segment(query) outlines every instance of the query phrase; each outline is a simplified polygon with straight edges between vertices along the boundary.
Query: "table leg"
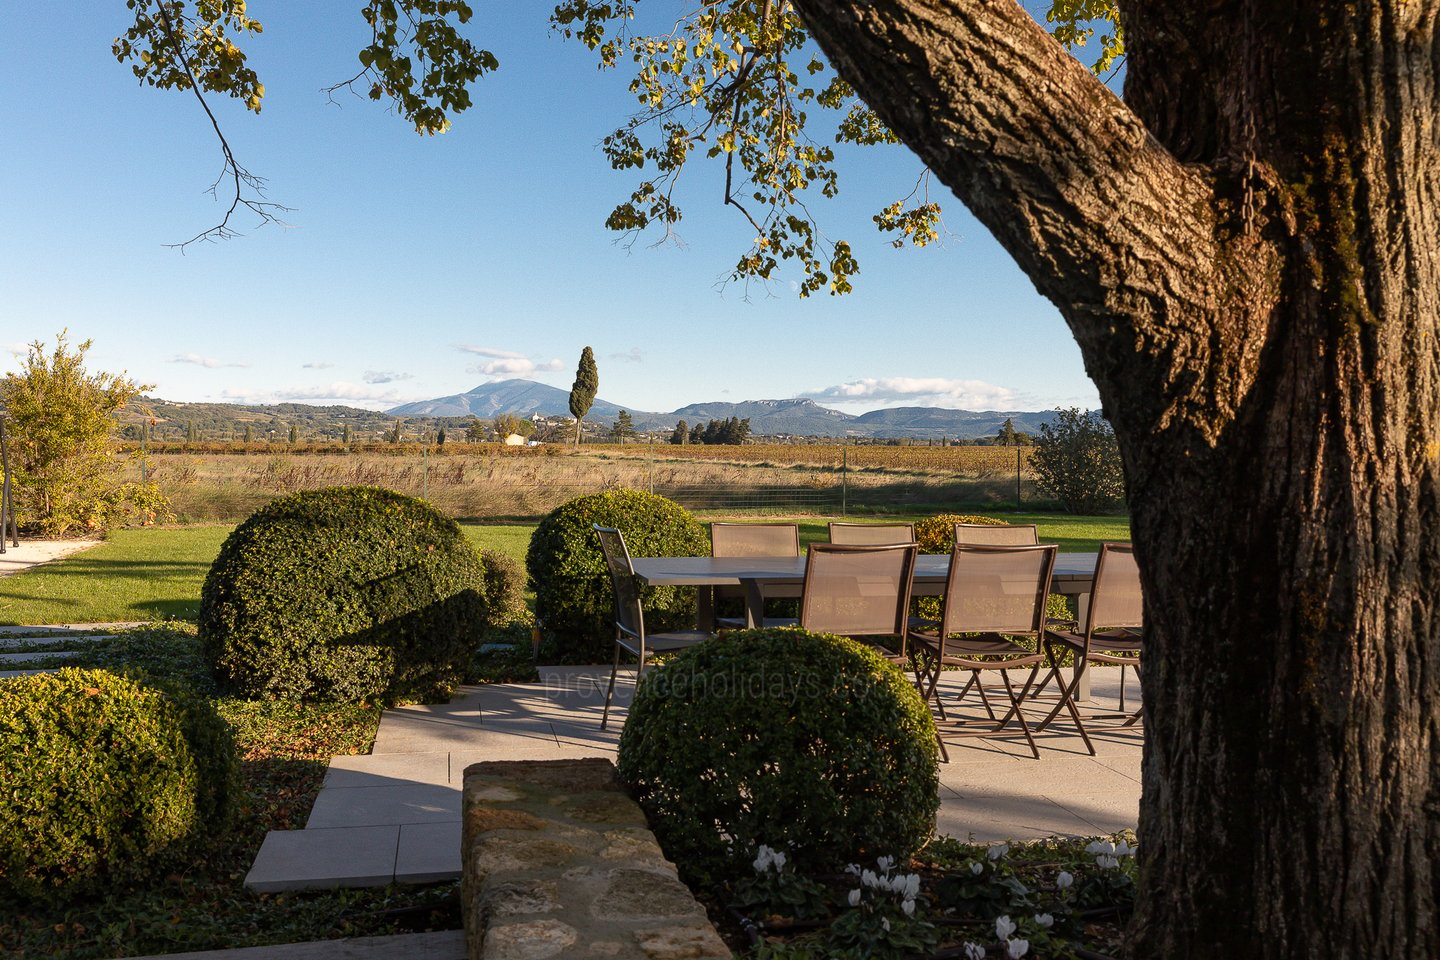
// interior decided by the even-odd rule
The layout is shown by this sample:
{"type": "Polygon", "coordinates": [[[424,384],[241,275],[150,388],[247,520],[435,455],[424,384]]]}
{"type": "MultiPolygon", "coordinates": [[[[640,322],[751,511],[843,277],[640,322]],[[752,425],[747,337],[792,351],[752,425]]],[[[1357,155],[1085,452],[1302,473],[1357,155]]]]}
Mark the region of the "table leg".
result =
{"type": "Polygon", "coordinates": [[[715,592],[713,587],[704,586],[697,589],[697,629],[708,632],[713,632],[715,627],[715,592]]]}

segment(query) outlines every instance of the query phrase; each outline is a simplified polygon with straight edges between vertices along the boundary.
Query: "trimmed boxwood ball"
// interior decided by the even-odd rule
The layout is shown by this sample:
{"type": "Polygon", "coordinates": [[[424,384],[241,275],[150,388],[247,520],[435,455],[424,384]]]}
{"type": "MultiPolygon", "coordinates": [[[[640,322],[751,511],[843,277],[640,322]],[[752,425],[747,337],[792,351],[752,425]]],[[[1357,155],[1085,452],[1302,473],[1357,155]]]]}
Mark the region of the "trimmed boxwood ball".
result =
{"type": "Polygon", "coordinates": [[[921,554],[948,554],[954,549],[954,526],[958,523],[999,526],[1004,525],[1004,521],[977,515],[955,515],[943,514],[918,520],[914,526],[916,539],[921,554]]]}
{"type": "Polygon", "coordinates": [[[98,889],[102,883],[129,882],[172,863],[188,849],[193,838],[223,832],[239,794],[233,743],[227,727],[208,700],[177,698],[140,680],[101,670],[64,669],[57,672],[0,680],[0,780],[5,798],[0,803],[0,894],[24,900],[61,900],[98,889]]]}
{"type": "Polygon", "coordinates": [[[667,855],[692,882],[719,881],[747,873],[760,843],[786,853],[799,871],[834,872],[848,864],[873,862],[878,856],[910,856],[932,836],[939,802],[935,727],[929,710],[903,672],[863,644],[831,635],[783,628],[735,631],[684,650],[670,662],[648,672],[637,689],[619,743],[618,767],[622,778],[638,800],[667,855]]]}
{"type": "Polygon", "coordinates": [[[486,614],[486,626],[490,629],[498,629],[527,618],[529,614],[525,598],[525,575],[521,564],[509,554],[483,548],[480,552],[485,571],[487,609],[486,614]]]}
{"type": "MultiPolygon", "coordinates": [[[[663,497],[628,488],[570,499],[543,519],[532,536],[526,559],[529,582],[536,595],[535,612],[547,647],[543,655],[557,663],[609,663],[614,652],[613,593],[594,523],[621,530],[632,556],[706,556],[711,549],[707,531],[686,509],[663,497]]],[[[664,587],[647,589],[642,593],[647,629],[653,632],[694,626],[695,591],[664,587]]]]}
{"type": "Polygon", "coordinates": [[[298,700],[362,701],[443,700],[455,689],[471,653],[482,640],[487,615],[485,566],[456,523],[422,501],[382,488],[335,487],[302,492],[272,501],[241,524],[226,540],[203,585],[199,618],[200,644],[223,686],[244,697],[298,700]]]}

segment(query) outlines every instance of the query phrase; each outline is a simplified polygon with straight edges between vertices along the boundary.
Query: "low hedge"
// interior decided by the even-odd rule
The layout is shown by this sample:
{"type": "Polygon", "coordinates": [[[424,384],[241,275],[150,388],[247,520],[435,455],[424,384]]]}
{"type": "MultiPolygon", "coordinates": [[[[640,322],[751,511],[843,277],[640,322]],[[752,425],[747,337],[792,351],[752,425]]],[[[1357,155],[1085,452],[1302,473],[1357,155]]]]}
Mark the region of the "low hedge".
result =
{"type": "Polygon", "coordinates": [[[799,872],[832,872],[882,856],[908,857],[932,836],[938,805],[937,743],[931,713],[902,671],[863,644],[831,635],[784,628],[735,631],[689,648],[647,674],[637,689],[619,742],[618,771],[641,804],[666,854],[694,882],[717,881],[747,873],[760,844],[787,853],[799,872]]]}
{"type": "Polygon", "coordinates": [[[459,682],[470,654],[482,640],[489,614],[485,566],[456,523],[420,500],[375,487],[335,487],[302,492],[273,501],[242,523],[226,540],[203,585],[199,618],[200,645],[223,685],[243,697],[345,701],[444,700],[459,682]]]}
{"type": "MultiPolygon", "coordinates": [[[[636,490],[624,489],[571,499],[544,518],[533,534],[527,554],[527,573],[536,598],[535,610],[546,648],[543,655],[550,663],[608,663],[614,655],[613,591],[593,524],[617,528],[623,533],[632,556],[708,556],[710,548],[708,532],[688,511],[666,498],[636,490]]],[[[694,626],[695,591],[666,587],[645,589],[642,595],[647,629],[657,631],[694,626]]]]}
{"type": "Polygon", "coordinates": [[[0,784],[4,784],[4,802],[0,804],[0,893],[22,900],[62,900],[112,883],[133,881],[175,862],[198,836],[223,832],[238,804],[239,785],[233,738],[210,701],[148,686],[143,679],[104,671],[69,669],[0,681],[0,784]]]}

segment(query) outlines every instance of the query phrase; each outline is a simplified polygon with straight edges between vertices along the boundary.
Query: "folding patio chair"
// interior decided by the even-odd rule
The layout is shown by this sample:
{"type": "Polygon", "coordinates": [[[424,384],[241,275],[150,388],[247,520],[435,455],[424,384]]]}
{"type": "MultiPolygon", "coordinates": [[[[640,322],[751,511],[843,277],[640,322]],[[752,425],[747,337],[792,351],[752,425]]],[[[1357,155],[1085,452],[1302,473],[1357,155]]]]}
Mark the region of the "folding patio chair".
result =
{"type": "Polygon", "coordinates": [[[915,543],[914,525],[909,523],[896,523],[874,524],[831,522],[828,527],[830,543],[846,545],[890,545],[915,543]]]}
{"type": "Polygon", "coordinates": [[[809,550],[801,601],[800,627],[807,630],[864,639],[873,643],[891,637],[895,650],[877,643],[883,654],[893,662],[903,665],[909,662],[906,641],[908,611],[912,579],[918,548],[914,542],[902,544],[868,545],[811,544],[809,550]]]}
{"type": "Polygon", "coordinates": [[[708,638],[710,634],[698,630],[646,633],[639,588],[623,536],[618,529],[603,527],[597,524],[593,527],[598,535],[612,584],[614,596],[615,654],[605,700],[601,729],[605,730],[622,650],[638,658],[637,683],[643,674],[649,653],[672,651],[685,648],[708,638]]]}
{"type": "Polygon", "coordinates": [[[954,526],[954,544],[959,545],[1032,545],[1039,544],[1036,524],[1002,524],[996,525],[957,523],[954,526]]]}
{"type": "MultiPolygon", "coordinates": [[[[1040,754],[1021,709],[1047,659],[1039,649],[1044,627],[1044,613],[1057,547],[1053,545],[956,545],[952,552],[943,597],[941,620],[909,633],[918,660],[926,665],[919,671],[924,699],[936,707],[937,723],[948,719],[936,687],[943,667],[958,667],[971,673],[957,699],[961,699],[975,689],[992,725],[979,730],[960,730],[959,737],[992,736],[1005,730],[1013,720],[1017,722],[1036,760],[1040,754]],[[1008,710],[998,718],[981,675],[985,671],[999,672],[1008,701],[1008,710]],[[1008,671],[1029,668],[1029,675],[1017,693],[1008,671]],[[1031,637],[1036,649],[1026,649],[1015,638],[1031,637]]],[[[939,739],[943,759],[949,760],[943,738],[939,739]]]]}
{"type": "Polygon", "coordinates": [[[1090,754],[1094,756],[1095,751],[1075,703],[1075,694],[1084,670],[1093,663],[1121,666],[1120,714],[1093,714],[1090,719],[1114,719],[1123,721],[1115,727],[1131,728],[1141,720],[1143,705],[1132,712],[1125,711],[1125,669],[1134,668],[1138,680],[1143,639],[1143,601],[1138,567],[1130,543],[1103,543],[1098,555],[1083,629],[1078,631],[1047,629],[1044,638],[1044,650],[1051,669],[1042,687],[1054,679],[1060,684],[1060,701],[1036,729],[1043,730],[1067,707],[1090,754]],[[1075,655],[1075,667],[1068,685],[1060,672],[1060,662],[1068,652],[1075,655]]]}
{"type": "MultiPolygon", "coordinates": [[[[713,522],[711,526],[712,557],[796,557],[800,555],[798,525],[793,523],[733,523],[713,522]]],[[[747,590],[742,586],[719,586],[712,588],[717,608],[720,601],[738,599],[743,603],[747,601],[747,590]]],[[[763,592],[763,597],[797,598],[801,595],[799,587],[773,586],[763,592]]],[[[715,621],[718,628],[737,629],[747,627],[746,618],[717,617],[715,621]]],[[[794,618],[762,618],[762,626],[777,626],[796,623],[794,618]]]]}

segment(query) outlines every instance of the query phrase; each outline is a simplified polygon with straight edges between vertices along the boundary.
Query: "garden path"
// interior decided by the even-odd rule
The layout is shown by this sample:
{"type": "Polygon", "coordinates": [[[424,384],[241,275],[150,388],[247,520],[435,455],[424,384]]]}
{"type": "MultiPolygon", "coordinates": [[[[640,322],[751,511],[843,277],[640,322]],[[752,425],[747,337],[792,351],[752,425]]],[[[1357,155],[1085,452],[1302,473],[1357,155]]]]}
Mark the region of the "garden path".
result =
{"type": "MultiPolygon", "coordinates": [[[[599,730],[608,667],[540,667],[540,683],[464,686],[449,704],[406,706],[384,712],[371,755],[334,758],[304,830],[270,832],[245,882],[251,890],[266,891],[429,882],[455,878],[460,875],[461,785],[465,767],[481,760],[560,759],[594,756],[613,758],[633,686],[633,671],[621,674],[609,731],[599,730]]],[[[1140,785],[1141,733],[1135,730],[1107,735],[1091,729],[1098,756],[1090,757],[1072,729],[1057,725],[1038,737],[1042,759],[1033,760],[1022,736],[949,742],[951,762],[940,766],[941,798],[936,832],[964,840],[991,841],[1108,834],[1136,826],[1140,785]]],[[[1095,669],[1090,709],[1114,710],[1119,687],[1118,668],[1095,669]]],[[[942,693],[958,693],[958,673],[942,679],[942,693]]]]}
{"type": "Polygon", "coordinates": [[[21,540],[17,546],[7,540],[4,553],[0,553],[0,578],[45,563],[63,558],[98,545],[102,541],[94,539],[79,539],[77,540],[21,540]]]}

